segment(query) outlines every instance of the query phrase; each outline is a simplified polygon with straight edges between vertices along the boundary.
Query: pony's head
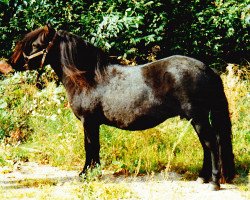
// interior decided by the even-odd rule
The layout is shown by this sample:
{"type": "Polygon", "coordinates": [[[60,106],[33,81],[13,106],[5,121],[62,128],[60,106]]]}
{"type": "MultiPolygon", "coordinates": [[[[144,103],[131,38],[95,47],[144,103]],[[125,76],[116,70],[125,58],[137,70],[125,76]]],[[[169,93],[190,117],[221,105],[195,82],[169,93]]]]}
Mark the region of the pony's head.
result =
{"type": "Polygon", "coordinates": [[[89,43],[78,36],[62,30],[55,31],[50,25],[45,25],[44,27],[36,29],[25,35],[21,41],[17,43],[13,54],[10,60],[10,62],[14,69],[18,71],[28,70],[38,70],[43,68],[41,67],[49,63],[60,79],[66,79],[70,82],[79,84],[79,80],[86,83],[80,85],[87,85],[90,85],[97,80],[101,80],[102,75],[109,63],[108,57],[105,52],[89,43]]]}
{"type": "Polygon", "coordinates": [[[37,29],[25,35],[23,39],[17,43],[16,48],[15,46],[14,52],[10,60],[10,62],[13,68],[18,71],[23,71],[28,69],[33,70],[38,69],[43,66],[46,62],[46,56],[53,44],[55,37],[56,33],[54,29],[49,25],[45,25],[44,27],[40,28],[37,29]]]}

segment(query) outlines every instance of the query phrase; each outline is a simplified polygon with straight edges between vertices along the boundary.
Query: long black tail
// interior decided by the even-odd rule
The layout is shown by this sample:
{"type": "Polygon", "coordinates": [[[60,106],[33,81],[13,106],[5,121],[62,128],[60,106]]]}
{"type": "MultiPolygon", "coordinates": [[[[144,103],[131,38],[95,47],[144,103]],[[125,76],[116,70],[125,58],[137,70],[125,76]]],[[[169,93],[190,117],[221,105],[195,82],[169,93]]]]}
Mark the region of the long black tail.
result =
{"type": "Polygon", "coordinates": [[[219,147],[219,154],[221,167],[222,179],[223,177],[226,182],[231,182],[233,179],[235,175],[235,171],[234,156],[232,146],[232,139],[231,122],[228,107],[228,103],[227,99],[225,95],[222,81],[218,75],[216,79],[217,83],[213,89],[213,93],[215,98],[211,110],[211,122],[212,126],[215,130],[217,135],[219,147]]]}

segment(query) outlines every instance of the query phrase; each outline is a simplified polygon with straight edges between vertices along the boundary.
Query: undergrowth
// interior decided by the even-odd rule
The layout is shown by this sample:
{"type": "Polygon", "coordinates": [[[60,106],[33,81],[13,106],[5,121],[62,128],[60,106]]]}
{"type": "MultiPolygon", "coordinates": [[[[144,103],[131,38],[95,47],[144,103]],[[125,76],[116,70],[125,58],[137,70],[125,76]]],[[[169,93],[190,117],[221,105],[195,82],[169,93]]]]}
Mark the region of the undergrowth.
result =
{"type": "MultiPolygon", "coordinates": [[[[48,82],[45,88],[41,90],[37,89],[34,84],[34,76],[27,73],[17,73],[13,76],[7,77],[2,77],[0,81],[0,137],[1,141],[0,156],[0,165],[11,165],[17,161],[34,161],[60,167],[64,169],[70,169],[81,170],[84,164],[85,157],[84,146],[84,137],[82,125],[75,117],[70,109],[65,95],[65,91],[62,85],[58,86],[53,82],[48,82]]],[[[201,167],[203,155],[201,146],[197,136],[192,127],[188,121],[180,120],[179,117],[170,119],[154,128],[143,131],[130,132],[103,125],[100,127],[101,157],[101,168],[116,172],[123,171],[127,173],[142,174],[160,171],[165,169],[175,171],[184,174],[184,178],[191,179],[197,176],[198,172],[201,167]]],[[[229,65],[228,72],[222,75],[226,94],[228,98],[233,128],[233,143],[237,172],[241,178],[247,176],[249,168],[250,156],[250,130],[249,123],[250,119],[249,112],[250,108],[249,71],[238,70],[237,66],[229,65]]],[[[243,183],[247,178],[238,182],[243,183]]]]}

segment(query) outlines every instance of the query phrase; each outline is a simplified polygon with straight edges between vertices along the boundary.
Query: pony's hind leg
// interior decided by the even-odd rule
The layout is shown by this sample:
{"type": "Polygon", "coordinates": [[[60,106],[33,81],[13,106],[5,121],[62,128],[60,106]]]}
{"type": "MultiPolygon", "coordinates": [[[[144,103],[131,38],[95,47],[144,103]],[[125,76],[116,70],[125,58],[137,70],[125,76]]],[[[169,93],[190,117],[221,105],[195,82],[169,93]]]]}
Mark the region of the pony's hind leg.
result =
{"type": "Polygon", "coordinates": [[[95,123],[95,120],[87,120],[85,119],[83,123],[84,131],[84,136],[85,148],[86,158],[85,165],[82,171],[79,175],[82,175],[86,173],[88,169],[91,169],[95,167],[100,164],[100,160],[99,153],[100,149],[99,134],[99,124],[95,123]]]}
{"type": "Polygon", "coordinates": [[[209,122],[208,118],[202,118],[196,119],[198,118],[193,118],[192,122],[193,126],[197,133],[199,137],[203,147],[204,151],[204,160],[203,167],[201,171],[200,176],[204,178],[207,182],[211,175],[212,175],[211,189],[214,190],[219,190],[220,188],[219,180],[220,178],[219,161],[218,146],[215,132],[211,126],[209,122]],[[210,172],[208,171],[211,170],[210,172]]]}
{"type": "Polygon", "coordinates": [[[199,137],[199,139],[203,149],[203,165],[198,177],[197,182],[204,183],[208,183],[211,178],[212,174],[211,156],[210,150],[208,148],[205,143],[205,142],[201,136],[200,138],[200,136],[197,131],[196,131],[199,137]]]}

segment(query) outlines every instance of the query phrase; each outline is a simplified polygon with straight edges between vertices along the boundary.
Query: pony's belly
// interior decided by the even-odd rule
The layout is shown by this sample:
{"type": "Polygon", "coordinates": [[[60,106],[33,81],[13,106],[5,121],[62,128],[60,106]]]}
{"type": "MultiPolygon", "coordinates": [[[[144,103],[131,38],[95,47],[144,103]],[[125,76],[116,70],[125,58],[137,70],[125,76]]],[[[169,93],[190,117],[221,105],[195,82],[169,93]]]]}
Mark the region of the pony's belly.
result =
{"type": "Polygon", "coordinates": [[[151,128],[152,128],[158,125],[166,120],[166,118],[159,120],[161,119],[153,119],[141,118],[143,119],[139,119],[135,121],[127,126],[121,126],[116,128],[121,128],[121,129],[133,131],[140,130],[145,130],[151,128]]]}
{"type": "Polygon", "coordinates": [[[155,127],[156,126],[163,122],[167,119],[178,115],[177,113],[168,111],[169,112],[157,112],[139,115],[129,112],[118,115],[119,116],[116,115],[112,117],[108,118],[106,118],[105,124],[108,125],[110,125],[121,129],[134,131],[135,130],[143,130],[155,127]]]}

